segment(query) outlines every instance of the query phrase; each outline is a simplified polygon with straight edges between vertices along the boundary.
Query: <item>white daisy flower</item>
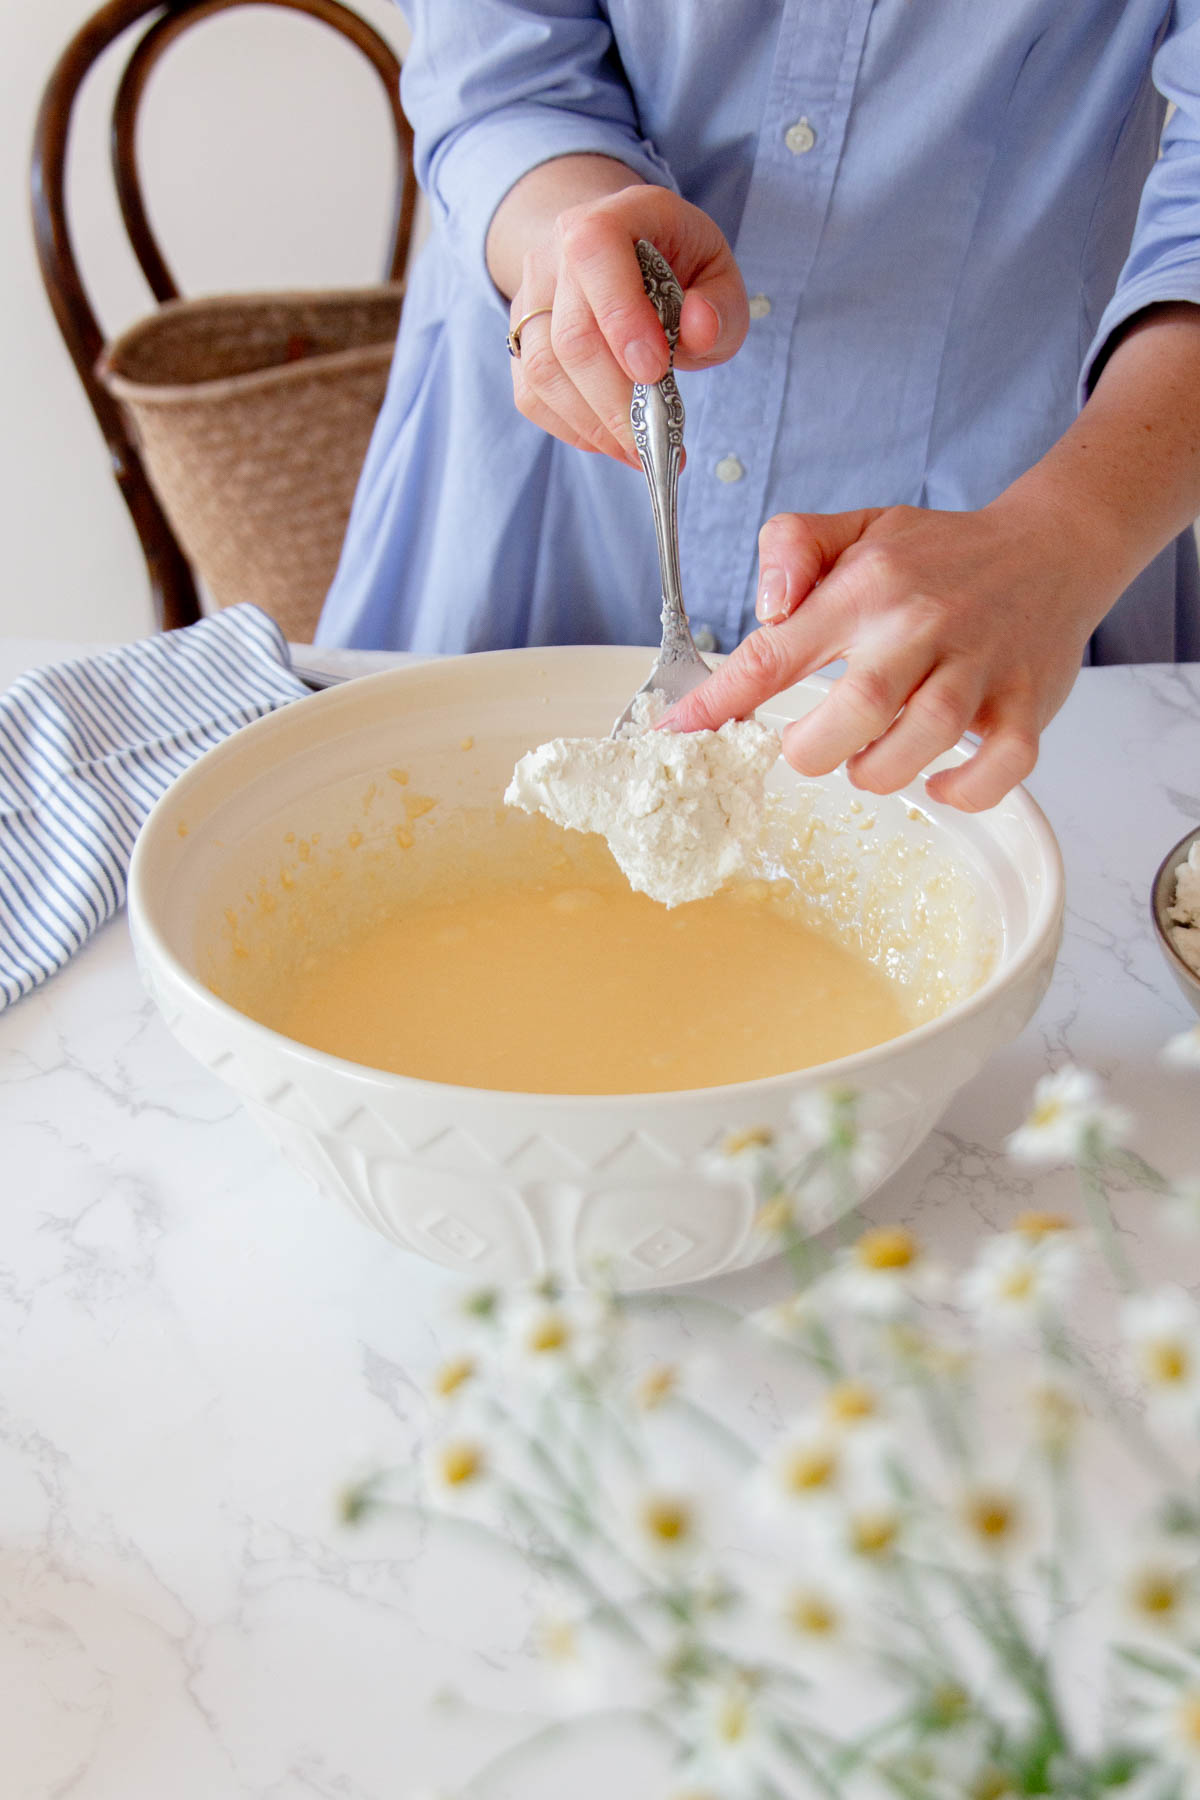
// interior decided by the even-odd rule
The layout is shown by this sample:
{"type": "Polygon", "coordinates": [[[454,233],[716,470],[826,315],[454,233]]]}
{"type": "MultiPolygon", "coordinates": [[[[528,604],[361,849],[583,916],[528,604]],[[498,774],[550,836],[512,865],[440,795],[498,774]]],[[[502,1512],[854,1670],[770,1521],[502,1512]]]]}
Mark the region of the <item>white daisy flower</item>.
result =
{"type": "Polygon", "coordinates": [[[849,1189],[849,1197],[859,1199],[873,1187],[887,1163],[880,1135],[864,1123],[863,1112],[870,1103],[849,1089],[834,1085],[804,1090],[791,1105],[790,1113],[802,1154],[816,1150],[825,1151],[826,1160],[821,1169],[804,1185],[808,1211],[815,1214],[845,1200],[849,1189]]]}
{"type": "Polygon", "coordinates": [[[898,1504],[886,1497],[872,1498],[869,1494],[857,1495],[834,1517],[834,1529],[828,1545],[834,1559],[831,1565],[839,1571],[842,1579],[853,1585],[882,1572],[900,1546],[904,1533],[905,1522],[898,1504]]]}
{"type": "Polygon", "coordinates": [[[1078,1269],[1078,1250],[1067,1234],[1058,1230],[1039,1237],[1021,1230],[1000,1234],[984,1243],[960,1285],[961,1300],[985,1328],[1001,1333],[1028,1330],[1062,1309],[1070,1295],[1078,1269]]]}
{"type": "Polygon", "coordinates": [[[737,1800],[757,1794],[764,1759],[769,1751],[770,1739],[756,1685],[751,1677],[735,1673],[699,1687],[685,1729],[693,1748],[686,1771],[701,1793],[719,1794],[722,1800],[737,1800]]]}
{"type": "Polygon", "coordinates": [[[915,1235],[900,1226],[875,1226],[863,1233],[852,1247],[840,1254],[826,1284],[839,1302],[850,1311],[875,1318],[894,1318],[908,1310],[915,1301],[933,1298],[942,1287],[943,1273],[928,1259],[915,1235]]]}
{"type": "Polygon", "coordinates": [[[666,1473],[652,1475],[629,1491],[623,1500],[624,1537],[638,1563],[665,1571],[691,1569],[706,1551],[704,1508],[695,1484],[678,1475],[666,1473]]]}
{"type": "Polygon", "coordinates": [[[896,1444],[896,1420],[887,1395],[880,1385],[859,1377],[845,1377],[825,1389],[819,1414],[829,1431],[842,1440],[847,1458],[856,1479],[862,1480],[868,1473],[873,1477],[896,1444]]]}
{"type": "Polygon", "coordinates": [[[1192,1637],[1200,1620],[1200,1566],[1194,1551],[1176,1542],[1166,1541],[1141,1549],[1122,1572],[1117,1589],[1121,1622],[1140,1636],[1175,1638],[1192,1637]]]}
{"type": "Polygon", "coordinates": [[[649,1671],[647,1660],[637,1647],[624,1643],[594,1620],[577,1618],[564,1610],[546,1611],[535,1623],[532,1639],[538,1667],[551,1705],[558,1711],[570,1714],[599,1710],[612,1701],[619,1688],[636,1681],[643,1691],[649,1671]]]}
{"type": "Polygon", "coordinates": [[[422,1459],[423,1482],[426,1493],[434,1503],[448,1510],[468,1510],[485,1497],[494,1472],[492,1453],[482,1438],[474,1434],[463,1433],[440,1438],[427,1449],[422,1459]]]}
{"type": "Polygon", "coordinates": [[[954,1510],[962,1540],[969,1554],[981,1555],[991,1562],[1010,1557],[1030,1540],[1032,1520],[1029,1504],[1015,1486],[1006,1482],[981,1479],[970,1482],[955,1498],[954,1510]]]}
{"type": "Polygon", "coordinates": [[[1082,1420],[1082,1409],[1077,1390],[1059,1375],[1045,1375],[1029,1388],[1026,1395],[1034,1437],[1042,1450],[1052,1456],[1061,1455],[1074,1441],[1082,1420]]]}
{"type": "Polygon", "coordinates": [[[1170,1038],[1164,1046],[1160,1054],[1163,1061],[1178,1066],[1192,1068],[1200,1068],[1200,1022],[1198,1024],[1170,1038]]]}
{"type": "Polygon", "coordinates": [[[750,1487],[762,1510],[778,1517],[794,1517],[797,1508],[808,1508],[816,1504],[829,1504],[839,1487],[847,1466],[846,1448],[835,1430],[818,1418],[794,1421],[776,1438],[750,1477],[750,1487]]]}
{"type": "Polygon", "coordinates": [[[1123,1109],[1102,1104],[1100,1084],[1093,1074],[1068,1064],[1037,1082],[1030,1115],[1006,1143],[1010,1154],[1019,1160],[1036,1163],[1074,1162],[1122,1143],[1128,1134],[1130,1121],[1123,1109]]]}
{"type": "Polygon", "coordinates": [[[829,1424],[836,1429],[855,1433],[867,1431],[884,1423],[887,1416],[887,1406],[885,1396],[877,1386],[860,1378],[846,1378],[832,1384],[825,1392],[822,1402],[822,1412],[829,1424]]]}
{"type": "Polygon", "coordinates": [[[1162,1410],[1194,1416],[1200,1403],[1200,1312],[1191,1297],[1180,1288],[1167,1286],[1129,1298],[1120,1311],[1120,1325],[1135,1372],[1141,1381],[1151,1404],[1162,1410]]]}
{"type": "Polygon", "coordinates": [[[537,1290],[514,1301],[506,1310],[504,1321],[504,1355],[514,1371],[549,1383],[593,1368],[608,1347],[614,1315],[603,1299],[589,1290],[562,1295],[537,1290]]]}
{"type": "Polygon", "coordinates": [[[711,1181],[746,1183],[762,1194],[776,1185],[777,1140],[774,1133],[767,1127],[750,1127],[729,1132],[717,1147],[701,1159],[701,1171],[711,1181]]]}
{"type": "Polygon", "coordinates": [[[824,1322],[826,1314],[826,1303],[830,1298],[823,1284],[818,1282],[789,1296],[783,1301],[750,1313],[747,1318],[748,1323],[763,1334],[786,1343],[794,1344],[808,1335],[814,1326],[824,1322]]]}
{"type": "Polygon", "coordinates": [[[1185,1778],[1200,1777],[1200,1684],[1193,1683],[1173,1691],[1162,1705],[1148,1710],[1142,1722],[1142,1736],[1184,1774],[1185,1778]]]}
{"type": "Polygon", "coordinates": [[[446,1358],[434,1371],[428,1385],[428,1390],[432,1398],[441,1405],[457,1405],[477,1382],[480,1374],[480,1360],[475,1354],[464,1352],[446,1358]]]}
{"type": "Polygon", "coordinates": [[[634,1381],[631,1397],[640,1412],[655,1412],[678,1396],[682,1381],[682,1372],[679,1364],[662,1362],[650,1366],[634,1381]]]}
{"type": "Polygon", "coordinates": [[[783,1579],[782,1587],[776,1575],[769,1595],[763,1595],[764,1610],[776,1619],[789,1663],[794,1663],[815,1677],[828,1672],[842,1660],[854,1655],[858,1646],[863,1615],[861,1583],[848,1581],[843,1568],[823,1565],[783,1579]]]}
{"type": "MultiPolygon", "coordinates": [[[[963,1725],[927,1735],[914,1745],[882,1757],[881,1764],[895,1782],[902,1783],[905,1793],[919,1793],[923,1800],[1008,1800],[1015,1793],[1004,1772],[989,1760],[982,1731],[977,1722],[968,1718],[963,1725]]],[[[962,1694],[961,1701],[969,1705],[969,1697],[962,1694]]]]}

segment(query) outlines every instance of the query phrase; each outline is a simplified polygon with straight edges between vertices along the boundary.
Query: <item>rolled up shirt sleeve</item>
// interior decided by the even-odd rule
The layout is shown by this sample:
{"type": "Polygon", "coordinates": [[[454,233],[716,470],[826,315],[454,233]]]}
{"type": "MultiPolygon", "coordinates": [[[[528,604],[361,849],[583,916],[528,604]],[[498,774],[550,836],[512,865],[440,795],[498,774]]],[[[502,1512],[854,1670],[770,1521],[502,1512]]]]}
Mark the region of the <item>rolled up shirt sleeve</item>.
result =
{"type": "Polygon", "coordinates": [[[1159,156],[1144,184],[1129,254],[1085,357],[1080,377],[1079,400],[1082,406],[1102,368],[1114,334],[1138,312],[1165,301],[1200,303],[1200,0],[1176,0],[1170,25],[1152,65],[1154,85],[1174,109],[1165,126],[1159,156]]]}
{"type": "Polygon", "coordinates": [[[640,132],[634,100],[625,81],[608,22],[592,0],[404,0],[413,35],[402,78],[402,100],[414,130],[416,172],[438,222],[465,268],[502,305],[487,269],[485,247],[491,219],[505,195],[530,169],[568,153],[602,154],[619,160],[648,182],[676,187],[670,171],[654,146],[640,132]]]}

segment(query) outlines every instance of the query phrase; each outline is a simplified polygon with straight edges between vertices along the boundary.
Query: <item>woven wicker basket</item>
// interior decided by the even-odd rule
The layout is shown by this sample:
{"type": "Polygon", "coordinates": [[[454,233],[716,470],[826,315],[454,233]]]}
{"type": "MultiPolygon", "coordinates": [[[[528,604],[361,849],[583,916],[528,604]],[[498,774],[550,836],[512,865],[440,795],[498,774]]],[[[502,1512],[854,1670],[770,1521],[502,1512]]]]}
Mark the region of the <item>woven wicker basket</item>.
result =
{"type": "Polygon", "coordinates": [[[272,615],[290,638],[309,642],[336,567],[358,476],[386,386],[404,290],[397,284],[351,291],[230,295],[169,302],[106,346],[98,368],[101,378],[130,416],[149,476],[177,538],[213,603],[220,606],[251,600],[272,615]]]}

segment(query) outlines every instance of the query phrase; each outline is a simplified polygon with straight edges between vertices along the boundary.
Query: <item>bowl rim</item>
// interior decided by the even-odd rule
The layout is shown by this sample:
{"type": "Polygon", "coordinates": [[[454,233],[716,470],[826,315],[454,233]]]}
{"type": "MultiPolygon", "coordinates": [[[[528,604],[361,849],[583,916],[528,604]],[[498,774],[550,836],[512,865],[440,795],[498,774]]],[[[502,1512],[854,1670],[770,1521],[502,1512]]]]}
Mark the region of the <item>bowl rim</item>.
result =
{"type": "MultiPolygon", "coordinates": [[[[211,762],[230,754],[252,734],[263,734],[293,710],[290,704],[249,723],[205,752],[156,801],[139,832],[130,862],[127,895],[130,930],[209,1017],[229,1023],[234,1030],[278,1047],[319,1071],[331,1069],[372,1086],[433,1095],[459,1095],[496,1106],[535,1105],[559,1112],[581,1107],[598,1112],[615,1105],[651,1109],[673,1101],[742,1102],[748,1097],[803,1086],[853,1085],[849,1075],[882,1064],[907,1050],[933,1041],[953,1025],[984,1010],[1002,987],[1013,985],[1044,955],[1047,944],[1054,940],[1055,956],[1065,908],[1065,870],[1060,846],[1045,814],[1023,783],[1012,789],[1000,804],[1017,806],[1039,851],[1046,879],[1031,911],[1024,942],[1012,962],[994,970],[976,990],[933,1017],[883,1042],[834,1060],[745,1081],[694,1088],[610,1093],[546,1093],[521,1089],[484,1088],[435,1081],[371,1067],[304,1044],[238,1010],[207,987],[169,947],[151,915],[152,902],[146,895],[147,846],[164,827],[162,822],[211,762]]],[[[303,697],[306,708],[344,706],[346,689],[389,683],[430,668],[480,662],[491,657],[546,655],[583,648],[651,655],[645,646],[535,646],[412,660],[303,697]]],[[[773,698],[777,700],[799,688],[831,688],[834,680],[818,673],[803,677],[773,698]]],[[[970,754],[977,746],[965,735],[952,751],[970,754]]],[[[952,816],[955,810],[924,798],[920,803],[952,816]]]]}
{"type": "Polygon", "coordinates": [[[1165,915],[1167,906],[1173,903],[1174,893],[1173,883],[1168,896],[1168,883],[1186,859],[1193,844],[1200,843],[1200,824],[1190,829],[1163,857],[1155,873],[1150,890],[1150,913],[1156,936],[1171,969],[1200,1000],[1200,976],[1184,959],[1170,938],[1165,915]]]}

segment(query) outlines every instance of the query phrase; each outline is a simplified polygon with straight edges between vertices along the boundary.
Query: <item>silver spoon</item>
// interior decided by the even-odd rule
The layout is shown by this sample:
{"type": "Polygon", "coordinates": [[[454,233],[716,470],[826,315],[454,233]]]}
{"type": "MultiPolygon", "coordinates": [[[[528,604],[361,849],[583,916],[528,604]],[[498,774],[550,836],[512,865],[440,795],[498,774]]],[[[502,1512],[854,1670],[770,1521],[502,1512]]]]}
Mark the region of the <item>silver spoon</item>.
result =
{"type": "Polygon", "coordinates": [[[613,725],[613,737],[632,719],[634,702],[640,694],[658,690],[672,705],[706,678],[710,672],[693,640],[682,598],[679,567],[677,488],[683,444],[684,409],[672,369],[683,304],[683,292],[666,259],[646,240],[637,241],[636,251],[645,287],[663,325],[672,358],[667,372],[659,383],[634,385],[630,415],[636,448],[648,483],[653,508],[662,583],[661,650],[648,678],[613,725]]]}

